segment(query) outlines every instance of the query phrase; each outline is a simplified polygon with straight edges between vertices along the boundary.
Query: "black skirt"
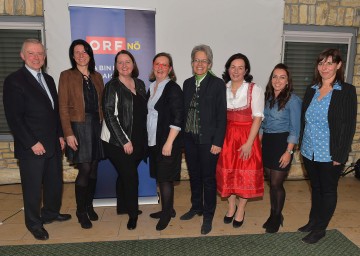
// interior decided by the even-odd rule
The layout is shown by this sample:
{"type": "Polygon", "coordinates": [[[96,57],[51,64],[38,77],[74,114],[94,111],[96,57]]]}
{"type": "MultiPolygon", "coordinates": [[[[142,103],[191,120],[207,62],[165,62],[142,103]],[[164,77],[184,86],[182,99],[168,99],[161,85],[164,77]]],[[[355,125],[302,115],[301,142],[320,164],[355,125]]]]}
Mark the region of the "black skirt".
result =
{"type": "Polygon", "coordinates": [[[88,112],[85,116],[85,122],[72,122],[71,124],[74,135],[78,141],[77,151],[72,150],[69,146],[66,146],[65,153],[69,161],[75,164],[78,163],[88,163],[97,160],[103,159],[104,157],[103,149],[100,137],[101,129],[101,125],[98,114],[88,114],[88,112]]]}
{"type": "Polygon", "coordinates": [[[153,147],[149,147],[149,154],[150,176],[155,179],[159,182],[172,181],[176,181],[180,180],[181,163],[182,157],[182,153],[181,148],[173,148],[172,151],[171,156],[165,156],[161,154],[162,148],[155,146],[151,146],[153,147]]]}
{"type": "Polygon", "coordinates": [[[289,164],[284,168],[279,167],[279,161],[282,155],[286,152],[288,144],[287,140],[289,133],[287,132],[283,132],[285,133],[263,133],[262,144],[262,148],[263,166],[266,168],[279,171],[289,171],[293,157],[293,155],[291,155],[291,159],[289,164]]]}

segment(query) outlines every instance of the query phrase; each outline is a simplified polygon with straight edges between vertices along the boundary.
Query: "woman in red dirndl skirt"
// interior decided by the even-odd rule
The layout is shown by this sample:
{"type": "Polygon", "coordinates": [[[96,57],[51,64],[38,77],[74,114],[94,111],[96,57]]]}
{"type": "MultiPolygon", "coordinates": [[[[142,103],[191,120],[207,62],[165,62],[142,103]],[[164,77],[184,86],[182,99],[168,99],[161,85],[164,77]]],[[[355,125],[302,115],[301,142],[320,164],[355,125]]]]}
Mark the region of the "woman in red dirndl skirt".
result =
{"type": "Polygon", "coordinates": [[[225,66],[226,70],[222,76],[227,84],[227,128],[223,147],[218,160],[216,172],[217,186],[217,190],[222,197],[228,197],[229,207],[224,219],[224,223],[228,224],[232,222],[234,227],[237,228],[243,224],[245,212],[245,207],[248,199],[263,196],[264,188],[263,168],[260,141],[258,135],[258,131],[260,127],[263,116],[264,102],[264,93],[262,89],[255,84],[251,83],[250,66],[249,61],[245,55],[239,53],[230,57],[225,66]],[[237,196],[239,200],[237,205],[236,202],[237,196]]]}

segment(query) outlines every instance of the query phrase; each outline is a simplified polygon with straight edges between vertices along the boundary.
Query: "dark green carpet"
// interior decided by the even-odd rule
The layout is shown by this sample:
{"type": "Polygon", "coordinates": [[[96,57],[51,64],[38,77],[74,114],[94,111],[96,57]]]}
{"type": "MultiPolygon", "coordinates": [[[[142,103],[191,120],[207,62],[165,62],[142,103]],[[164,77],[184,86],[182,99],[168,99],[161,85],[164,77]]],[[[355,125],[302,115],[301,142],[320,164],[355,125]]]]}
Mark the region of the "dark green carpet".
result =
{"type": "Polygon", "coordinates": [[[349,255],[360,255],[360,249],[337,230],[327,231],[326,237],[314,245],[307,245],[301,242],[301,238],[305,235],[302,233],[288,233],[268,234],[225,236],[214,236],[188,238],[141,240],[104,242],[72,243],[62,244],[7,246],[0,246],[0,256],[6,256],[20,255],[23,256],[33,255],[40,256],[68,256],[113,255],[126,255],[130,256],[143,255],[216,255],[225,255],[229,256],[240,255],[257,255],[255,256],[268,255],[284,256],[293,255],[312,255],[321,256],[338,255],[342,256],[349,255]]]}

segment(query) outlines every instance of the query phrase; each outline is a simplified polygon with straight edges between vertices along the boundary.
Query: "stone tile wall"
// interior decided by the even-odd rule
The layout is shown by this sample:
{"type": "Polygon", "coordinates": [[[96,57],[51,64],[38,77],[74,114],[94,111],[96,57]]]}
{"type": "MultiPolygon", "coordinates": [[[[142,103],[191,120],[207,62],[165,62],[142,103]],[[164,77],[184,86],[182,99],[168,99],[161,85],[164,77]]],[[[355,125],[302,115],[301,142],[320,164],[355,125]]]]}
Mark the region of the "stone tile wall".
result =
{"type": "MultiPolygon", "coordinates": [[[[358,29],[357,43],[353,77],[352,83],[356,86],[358,97],[358,102],[360,103],[360,0],[285,0],[284,20],[284,24],[297,25],[337,26],[348,27],[354,27],[358,29]]],[[[352,151],[350,154],[347,165],[357,161],[360,157],[360,115],[358,110],[356,131],[352,145],[352,151]]],[[[289,176],[292,177],[301,177],[304,173],[304,171],[300,161],[299,152],[295,152],[294,161],[289,176]]]]}

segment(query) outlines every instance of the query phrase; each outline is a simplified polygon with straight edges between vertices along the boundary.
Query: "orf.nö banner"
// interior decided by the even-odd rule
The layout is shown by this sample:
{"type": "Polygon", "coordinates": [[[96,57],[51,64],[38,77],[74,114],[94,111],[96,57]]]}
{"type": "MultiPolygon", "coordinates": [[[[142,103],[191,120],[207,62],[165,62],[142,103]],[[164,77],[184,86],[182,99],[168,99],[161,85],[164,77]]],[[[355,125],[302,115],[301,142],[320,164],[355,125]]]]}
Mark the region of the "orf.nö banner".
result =
{"type": "Polygon", "coordinates": [[[102,74],[105,83],[110,80],[114,69],[114,58],[117,52],[124,49],[130,51],[135,57],[140,73],[139,77],[147,84],[152,65],[152,59],[155,54],[155,11],[151,10],[143,10],[125,9],[109,7],[69,6],[71,27],[71,36],[72,40],[79,39],[84,39],[90,44],[94,52],[97,71],[102,74]]]}
{"type": "MultiPolygon", "coordinates": [[[[119,51],[124,49],[130,51],[134,56],[139,69],[139,78],[148,84],[148,78],[152,68],[152,60],[155,54],[155,11],[151,10],[140,10],[98,6],[83,6],[69,5],[71,28],[71,36],[72,40],[81,39],[86,40],[92,47],[94,54],[96,66],[96,71],[102,74],[105,83],[111,79],[114,69],[115,56],[119,51]]],[[[103,198],[116,197],[115,182],[118,176],[115,169],[111,164],[109,160],[99,162],[97,189],[96,188],[95,198],[103,198]]],[[[138,171],[139,175],[139,197],[149,197],[156,196],[156,183],[154,179],[150,178],[148,165],[142,162],[139,167],[138,171]]]]}

